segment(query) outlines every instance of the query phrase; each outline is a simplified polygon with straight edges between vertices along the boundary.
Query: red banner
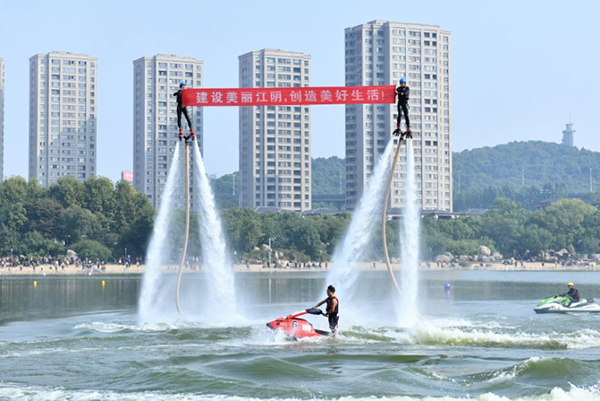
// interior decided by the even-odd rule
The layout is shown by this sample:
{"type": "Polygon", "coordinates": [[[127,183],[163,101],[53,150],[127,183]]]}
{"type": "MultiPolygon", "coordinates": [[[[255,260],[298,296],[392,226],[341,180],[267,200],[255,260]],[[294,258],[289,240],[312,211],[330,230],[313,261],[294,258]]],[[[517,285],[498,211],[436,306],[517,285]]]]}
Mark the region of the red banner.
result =
{"type": "Polygon", "coordinates": [[[183,106],[256,106],[289,105],[343,104],[372,104],[395,103],[396,89],[392,84],[387,86],[320,87],[250,88],[210,89],[185,89],[183,95],[183,106]]]}

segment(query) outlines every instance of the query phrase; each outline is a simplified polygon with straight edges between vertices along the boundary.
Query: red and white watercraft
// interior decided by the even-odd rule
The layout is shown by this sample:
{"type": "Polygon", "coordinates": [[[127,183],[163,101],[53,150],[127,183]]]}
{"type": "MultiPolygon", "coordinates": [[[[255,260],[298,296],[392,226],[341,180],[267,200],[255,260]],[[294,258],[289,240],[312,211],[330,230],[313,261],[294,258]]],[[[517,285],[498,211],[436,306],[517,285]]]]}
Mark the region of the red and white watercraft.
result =
{"type": "Polygon", "coordinates": [[[331,332],[315,329],[311,323],[306,320],[298,317],[306,314],[323,315],[323,312],[319,309],[315,308],[311,308],[275,320],[268,323],[266,326],[276,331],[280,331],[291,337],[298,338],[319,337],[330,336],[331,332]]]}

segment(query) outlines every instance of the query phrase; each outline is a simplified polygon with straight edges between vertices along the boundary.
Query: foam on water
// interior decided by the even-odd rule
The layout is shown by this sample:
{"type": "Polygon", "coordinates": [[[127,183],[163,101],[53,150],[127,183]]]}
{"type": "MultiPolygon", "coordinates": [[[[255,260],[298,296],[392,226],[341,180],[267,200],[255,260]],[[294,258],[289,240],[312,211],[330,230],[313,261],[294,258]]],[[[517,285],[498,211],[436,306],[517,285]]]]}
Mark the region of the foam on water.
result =
{"type": "Polygon", "coordinates": [[[357,288],[357,281],[360,275],[360,271],[357,266],[367,251],[371,249],[375,228],[379,226],[383,199],[390,168],[390,158],[394,149],[393,140],[390,140],[384,152],[377,162],[372,175],[357,207],[353,213],[352,219],[342,242],[337,246],[333,257],[332,268],[327,277],[327,284],[333,284],[336,288],[336,293],[343,297],[345,310],[352,309],[352,301],[357,288]]]}
{"type": "Polygon", "coordinates": [[[568,335],[561,333],[533,333],[500,329],[494,330],[475,328],[470,329],[464,328],[442,328],[423,320],[418,325],[405,331],[388,333],[400,342],[408,344],[421,345],[459,346],[470,347],[524,348],[543,349],[580,349],[600,347],[600,332],[588,329],[579,330],[568,335]]]}
{"type": "Polygon", "coordinates": [[[187,323],[179,322],[178,324],[164,323],[155,323],[133,324],[128,324],[105,322],[93,322],[89,323],[84,323],[76,325],[73,329],[80,329],[89,330],[102,333],[117,333],[127,331],[145,333],[151,333],[164,332],[183,327],[191,327],[187,323]]]}
{"type": "MultiPolygon", "coordinates": [[[[582,329],[567,335],[563,333],[526,331],[514,326],[491,325],[467,321],[463,319],[432,319],[421,317],[418,327],[413,328],[349,326],[344,327],[334,341],[338,344],[362,344],[395,343],[404,345],[454,347],[526,349],[554,350],[563,349],[585,349],[600,348],[600,331],[589,329],[582,329]]],[[[208,324],[203,321],[188,321],[169,323],[145,323],[139,324],[120,321],[97,321],[75,324],[73,330],[87,330],[98,333],[119,335],[132,333],[153,334],[167,333],[173,330],[190,330],[198,334],[224,329],[226,334],[217,344],[232,346],[287,344],[286,336],[278,334],[266,328],[263,321],[240,321],[223,324],[208,324]]],[[[56,348],[64,347],[63,343],[71,340],[59,337],[47,339],[36,339],[23,342],[4,342],[4,348],[15,351],[23,346],[56,343],[56,348]]],[[[313,338],[306,342],[327,343],[331,338],[313,338]]],[[[326,321],[314,321],[314,327],[322,329],[326,329],[326,321]]]]}
{"type": "Polygon", "coordinates": [[[523,362],[508,368],[497,371],[491,373],[491,377],[487,380],[490,382],[502,382],[512,380],[520,376],[526,372],[540,366],[544,367],[549,364],[553,365],[551,369],[555,372],[557,366],[561,366],[564,370],[565,361],[552,358],[532,357],[523,362]]]}
{"type": "MultiPolygon", "coordinates": [[[[0,399],[48,401],[67,400],[133,401],[144,401],[148,400],[165,401],[185,400],[192,401],[260,401],[264,400],[277,401],[298,401],[298,398],[269,398],[245,397],[225,395],[177,393],[170,393],[153,391],[124,393],[111,391],[71,390],[59,387],[23,386],[17,384],[0,382],[0,399]]],[[[312,398],[324,401],[330,400],[349,401],[459,401],[467,400],[488,401],[600,401],[600,384],[587,387],[580,387],[572,386],[567,390],[555,387],[548,393],[532,396],[510,398],[490,393],[472,397],[406,397],[402,396],[396,397],[347,397],[335,398],[319,396],[312,398]]]]}
{"type": "MultiPolygon", "coordinates": [[[[168,322],[148,323],[124,322],[97,321],[77,324],[73,328],[79,330],[88,330],[100,333],[110,334],[115,333],[133,332],[138,333],[161,333],[168,332],[172,330],[201,329],[211,329],[234,328],[238,329],[251,327],[249,325],[249,321],[235,314],[225,322],[208,322],[205,320],[195,320],[191,318],[168,322]]],[[[251,324],[256,324],[259,322],[252,322],[251,324]]],[[[261,321],[260,323],[265,324],[261,321]]]]}
{"type": "MultiPolygon", "coordinates": [[[[441,319],[437,320],[421,317],[418,325],[410,328],[401,328],[385,326],[374,327],[356,326],[346,326],[341,330],[336,338],[325,338],[319,337],[300,340],[308,343],[325,344],[332,340],[338,345],[361,344],[394,343],[405,345],[454,347],[526,349],[554,350],[561,349],[587,349],[600,347],[600,331],[585,329],[566,335],[561,333],[535,332],[527,332],[513,326],[472,322],[462,319],[441,319]]],[[[225,340],[227,346],[268,345],[280,345],[289,344],[287,336],[266,329],[263,324],[252,324],[250,332],[243,336],[225,340]]],[[[313,326],[321,329],[325,329],[326,324],[317,322],[313,326]]]]}

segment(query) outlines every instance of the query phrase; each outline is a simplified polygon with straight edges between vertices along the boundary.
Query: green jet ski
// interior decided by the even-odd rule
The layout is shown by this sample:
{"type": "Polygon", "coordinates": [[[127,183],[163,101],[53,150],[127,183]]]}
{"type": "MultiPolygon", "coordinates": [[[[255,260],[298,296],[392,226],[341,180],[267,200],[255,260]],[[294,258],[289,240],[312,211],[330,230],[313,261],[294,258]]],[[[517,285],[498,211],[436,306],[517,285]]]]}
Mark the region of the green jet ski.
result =
{"type": "Polygon", "coordinates": [[[572,302],[569,306],[570,299],[569,297],[560,295],[554,295],[547,298],[542,301],[534,308],[534,312],[539,314],[546,313],[600,313],[600,305],[596,303],[594,298],[585,299],[581,299],[577,302],[572,302]]]}

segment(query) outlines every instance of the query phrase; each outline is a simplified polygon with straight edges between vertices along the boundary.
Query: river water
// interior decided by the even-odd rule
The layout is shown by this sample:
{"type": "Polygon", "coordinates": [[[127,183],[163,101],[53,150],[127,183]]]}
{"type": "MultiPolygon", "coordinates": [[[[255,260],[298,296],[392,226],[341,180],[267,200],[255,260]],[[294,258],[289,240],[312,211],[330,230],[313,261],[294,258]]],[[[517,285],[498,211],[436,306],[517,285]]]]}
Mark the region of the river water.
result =
{"type": "MultiPolygon", "coordinates": [[[[340,334],[337,338],[291,341],[267,331],[265,322],[312,305],[324,297],[324,273],[261,273],[237,274],[236,281],[242,314],[232,317],[229,324],[213,325],[191,319],[141,325],[136,310],[141,281],[139,276],[71,277],[0,277],[0,399],[66,400],[138,400],[345,399],[367,399],[600,400],[600,316],[535,315],[531,308],[545,296],[565,291],[567,281],[574,281],[583,296],[600,296],[600,274],[589,272],[532,272],[426,271],[422,272],[419,293],[420,322],[411,329],[399,328],[388,278],[383,272],[366,272],[361,280],[362,290],[357,292],[366,315],[354,316],[345,309],[344,295],[340,296],[340,334]],[[444,291],[444,282],[452,284],[449,298],[444,291]]],[[[204,291],[202,274],[184,276],[186,285],[197,285],[198,291],[204,291]]],[[[317,316],[309,318],[317,328],[327,328],[326,319],[317,316]]]]}

